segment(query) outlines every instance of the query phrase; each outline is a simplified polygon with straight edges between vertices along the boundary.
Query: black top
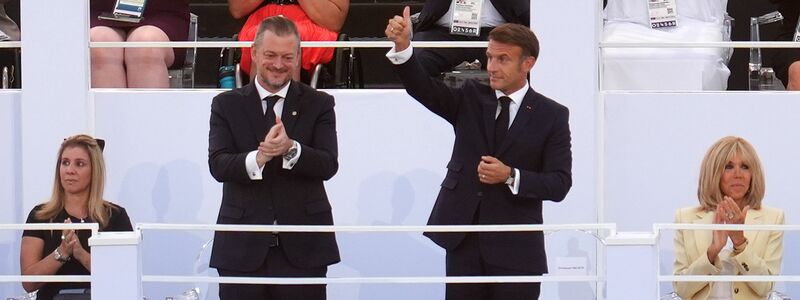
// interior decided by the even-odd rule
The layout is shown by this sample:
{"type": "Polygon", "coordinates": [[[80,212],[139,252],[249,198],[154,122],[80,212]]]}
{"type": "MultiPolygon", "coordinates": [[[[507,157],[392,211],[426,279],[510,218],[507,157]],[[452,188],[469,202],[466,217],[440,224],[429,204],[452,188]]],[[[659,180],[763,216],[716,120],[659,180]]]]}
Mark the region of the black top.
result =
{"type": "MultiPolygon", "coordinates": [[[[39,238],[44,241],[44,247],[42,253],[45,257],[51,254],[61,244],[61,230],[24,230],[23,236],[39,238]]],[[[129,218],[124,208],[115,204],[111,203],[112,209],[110,215],[109,222],[106,228],[101,228],[100,231],[132,231],[133,229],[129,218]]],[[[89,282],[71,282],[69,283],[47,283],[38,290],[37,297],[38,300],[50,300],[62,289],[73,289],[90,288],[89,282]]],[[[62,223],[69,217],[72,223],[93,222],[90,220],[77,218],[67,214],[66,210],[62,210],[56,217],[51,220],[40,220],[36,218],[36,213],[42,208],[43,203],[33,208],[29,214],[26,223],[62,223]]],[[[74,258],[62,265],[55,275],[90,275],[89,271],[74,258]]],[[[77,230],[76,233],[83,248],[90,252],[88,243],[88,239],[91,235],[91,230],[77,230]]]]}
{"type": "Polygon", "coordinates": [[[791,40],[794,34],[795,30],[800,14],[800,1],[794,0],[769,0],[773,3],[777,5],[779,12],[784,16],[783,24],[780,30],[778,40],[791,40]]]}

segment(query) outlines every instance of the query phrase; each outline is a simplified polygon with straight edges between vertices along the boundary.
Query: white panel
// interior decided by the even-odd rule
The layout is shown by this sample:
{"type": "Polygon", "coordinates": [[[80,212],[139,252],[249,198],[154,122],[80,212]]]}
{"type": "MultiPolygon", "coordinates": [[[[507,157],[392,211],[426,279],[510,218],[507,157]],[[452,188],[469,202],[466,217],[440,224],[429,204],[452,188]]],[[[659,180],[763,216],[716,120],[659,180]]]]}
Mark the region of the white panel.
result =
{"type": "MultiPolygon", "coordinates": [[[[600,15],[598,8],[598,1],[574,0],[531,0],[531,27],[539,40],[541,51],[531,75],[531,84],[534,89],[543,94],[570,108],[570,126],[572,134],[573,168],[573,185],[566,199],[560,203],[545,202],[544,213],[545,223],[553,224],[574,223],[593,223],[598,221],[598,205],[596,171],[597,152],[596,115],[598,83],[597,72],[597,26],[600,15]]],[[[593,299],[595,292],[595,283],[559,283],[543,285],[541,299],[593,299]]],[[[573,240],[570,242],[548,242],[548,260],[552,271],[552,263],[559,255],[572,256],[576,253],[589,257],[590,265],[595,266],[595,245],[581,241],[579,248],[573,240]]]]}
{"type": "MultiPolygon", "coordinates": [[[[729,135],[742,136],[753,144],[763,164],[767,188],[763,204],[783,209],[786,214],[786,223],[795,224],[800,220],[796,172],[800,167],[796,153],[800,146],[800,120],[796,115],[800,108],[797,93],[607,93],[606,98],[606,209],[607,221],[617,223],[621,231],[631,230],[640,231],[652,230],[652,223],[672,223],[676,209],[698,204],[696,193],[700,164],[708,148],[719,138],[729,135]]],[[[784,275],[800,275],[800,263],[790,260],[792,249],[800,248],[800,240],[797,233],[785,234],[784,275]]],[[[662,274],[671,274],[673,232],[665,232],[666,238],[662,240],[661,262],[662,274]]],[[[800,287],[788,284],[790,295],[800,295],[800,287]]],[[[666,283],[661,287],[670,288],[666,283]]]]}
{"type": "MultiPolygon", "coordinates": [[[[20,108],[20,91],[4,91],[0,90],[0,203],[4,203],[0,211],[0,223],[23,223],[28,212],[23,212],[20,190],[21,183],[20,176],[21,163],[20,158],[19,114],[20,108]]],[[[0,267],[0,275],[14,275],[19,273],[19,243],[22,231],[8,230],[0,232],[0,260],[13,263],[2,264],[6,267],[0,267]]],[[[0,299],[8,296],[22,294],[22,289],[20,283],[11,283],[9,284],[0,284],[0,299]]]]}
{"type": "MultiPolygon", "coordinates": [[[[453,133],[449,124],[426,110],[400,90],[364,91],[331,90],[336,99],[340,170],[326,186],[333,205],[336,225],[425,225],[438,190],[452,147],[453,133]]],[[[207,169],[207,139],[210,102],[216,91],[200,92],[146,92],[130,93],[100,92],[96,94],[97,110],[97,134],[108,141],[105,152],[108,165],[107,197],[127,208],[134,222],[215,223],[221,195],[221,184],[213,180],[207,169]]],[[[443,251],[419,233],[395,233],[375,234],[343,233],[338,235],[343,261],[330,269],[329,276],[444,276],[443,251]]],[[[144,274],[193,274],[195,255],[211,233],[144,232],[144,274]]],[[[443,285],[369,285],[330,285],[330,299],[374,299],[391,295],[397,299],[437,299],[443,297],[443,285]]],[[[551,261],[560,256],[586,256],[594,263],[593,238],[580,234],[574,237],[562,234],[549,248],[551,261]]],[[[145,296],[160,298],[178,292],[176,285],[145,284],[145,296]]],[[[567,218],[580,222],[591,222],[593,211],[588,210],[583,221],[565,211],[548,212],[550,223],[568,223],[567,218]]]]}

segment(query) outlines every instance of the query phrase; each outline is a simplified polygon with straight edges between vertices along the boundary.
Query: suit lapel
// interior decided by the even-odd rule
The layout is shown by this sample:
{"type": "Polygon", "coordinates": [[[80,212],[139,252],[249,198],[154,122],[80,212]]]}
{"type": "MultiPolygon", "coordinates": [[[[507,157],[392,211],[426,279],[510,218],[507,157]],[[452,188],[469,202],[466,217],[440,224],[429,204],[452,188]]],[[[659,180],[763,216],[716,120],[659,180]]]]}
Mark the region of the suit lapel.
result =
{"type": "Polygon", "coordinates": [[[281,117],[283,123],[287,134],[290,134],[299,116],[299,112],[300,102],[302,98],[301,95],[302,93],[298,82],[292,81],[286,96],[281,117]]]}
{"type": "Polygon", "coordinates": [[[245,87],[244,91],[245,97],[245,102],[243,106],[244,110],[245,110],[244,115],[246,115],[251,125],[254,138],[259,142],[263,141],[269,129],[266,123],[266,118],[264,115],[264,110],[262,106],[262,101],[255,86],[256,82],[254,81],[245,87]]]}
{"type": "MultiPolygon", "coordinates": [[[[697,253],[701,255],[707,252],[707,250],[710,245],[712,241],[713,236],[713,232],[710,230],[693,230],[695,242],[697,253]]],[[[698,224],[713,224],[713,219],[714,213],[701,210],[698,210],[695,216],[698,217],[691,223],[698,224]]]]}
{"type": "MultiPolygon", "coordinates": [[[[750,209],[746,215],[745,224],[752,225],[760,225],[764,222],[762,217],[764,213],[760,210],[756,210],[750,209]]],[[[763,231],[746,230],[744,234],[748,241],[755,241],[758,237],[763,231]]]]}
{"type": "Polygon", "coordinates": [[[522,135],[528,127],[527,124],[532,118],[535,112],[535,98],[536,100],[535,92],[529,88],[519,107],[513,122],[510,127],[503,142],[500,147],[496,152],[497,156],[503,153],[509,149],[513,143],[514,137],[522,135]]]}

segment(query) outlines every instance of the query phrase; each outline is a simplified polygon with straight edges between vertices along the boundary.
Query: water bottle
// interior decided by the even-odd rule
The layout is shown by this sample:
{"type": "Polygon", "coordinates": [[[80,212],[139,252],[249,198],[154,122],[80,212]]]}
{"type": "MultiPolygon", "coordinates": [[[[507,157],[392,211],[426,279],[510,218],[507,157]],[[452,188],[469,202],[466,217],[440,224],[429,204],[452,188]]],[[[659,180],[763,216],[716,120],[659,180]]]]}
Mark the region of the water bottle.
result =
{"type": "Polygon", "coordinates": [[[182,294],[174,298],[176,300],[200,300],[199,291],[197,288],[193,288],[183,292],[182,294]]]}
{"type": "Polygon", "coordinates": [[[219,88],[230,89],[235,88],[235,67],[234,62],[235,48],[223,48],[220,53],[220,66],[218,75],[219,81],[219,88]]]}

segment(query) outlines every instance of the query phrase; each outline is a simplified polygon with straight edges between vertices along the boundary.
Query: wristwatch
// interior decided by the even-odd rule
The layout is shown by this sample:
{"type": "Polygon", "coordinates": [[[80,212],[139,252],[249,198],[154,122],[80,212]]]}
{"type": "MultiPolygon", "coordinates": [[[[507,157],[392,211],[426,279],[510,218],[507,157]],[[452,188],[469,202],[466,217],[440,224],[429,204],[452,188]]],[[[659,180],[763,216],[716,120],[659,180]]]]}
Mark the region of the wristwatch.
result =
{"type": "Polygon", "coordinates": [[[283,158],[288,161],[290,161],[296,157],[298,153],[298,145],[296,141],[293,141],[292,147],[288,150],[286,154],[284,154],[283,158]]]}
{"type": "Polygon", "coordinates": [[[506,185],[510,185],[514,184],[516,174],[516,170],[513,168],[511,168],[511,171],[509,176],[505,182],[506,185]]]}
{"type": "Polygon", "coordinates": [[[61,253],[58,248],[56,248],[53,253],[55,259],[60,262],[63,263],[69,262],[71,258],[72,257],[61,254],[61,253]]]}

